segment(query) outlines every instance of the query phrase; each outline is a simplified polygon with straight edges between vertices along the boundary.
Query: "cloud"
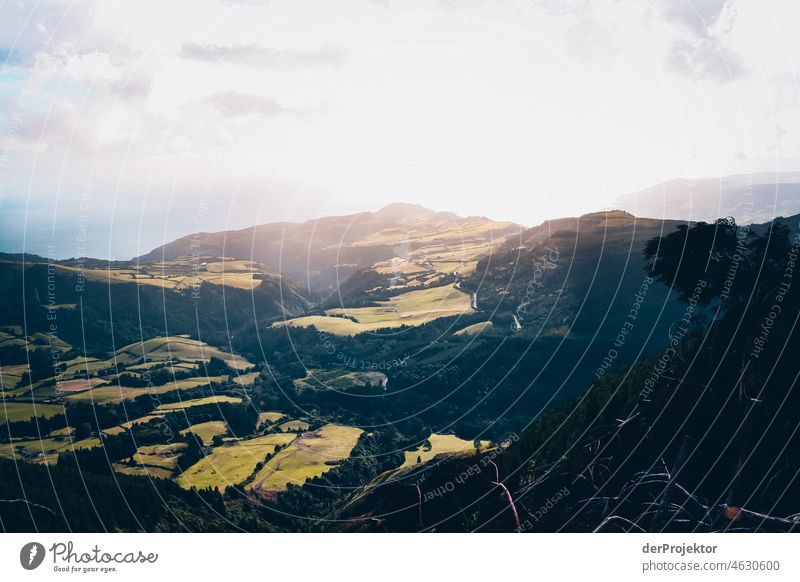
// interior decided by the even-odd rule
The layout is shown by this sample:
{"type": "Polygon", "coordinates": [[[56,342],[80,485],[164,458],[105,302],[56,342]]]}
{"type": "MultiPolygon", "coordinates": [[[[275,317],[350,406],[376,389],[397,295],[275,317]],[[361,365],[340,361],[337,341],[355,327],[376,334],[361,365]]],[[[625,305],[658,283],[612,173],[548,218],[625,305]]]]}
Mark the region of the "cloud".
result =
{"type": "Polygon", "coordinates": [[[721,83],[725,83],[747,75],[747,70],[740,55],[716,39],[712,38],[683,38],[673,42],[666,59],[667,69],[693,77],[708,79],[721,83]]]}
{"type": "Polygon", "coordinates": [[[731,27],[736,17],[730,0],[662,0],[662,16],[667,20],[681,24],[697,36],[706,36],[712,27],[718,24],[723,19],[727,21],[727,26],[731,27]]]}
{"type": "Polygon", "coordinates": [[[766,116],[774,116],[782,112],[794,109],[800,104],[800,80],[796,73],[788,72],[776,76],[773,80],[774,88],[774,93],[771,108],[767,111],[766,116]]]}
{"type": "Polygon", "coordinates": [[[736,13],[731,0],[661,0],[661,16],[676,27],[677,37],[669,47],[665,62],[667,69],[695,78],[708,79],[722,84],[746,76],[748,71],[741,56],[724,42],[724,38],[734,25],[736,18],[736,13]]]}
{"type": "Polygon", "coordinates": [[[4,57],[3,61],[15,66],[30,67],[34,65],[41,54],[60,56],[91,52],[108,46],[108,40],[93,32],[92,27],[94,20],[94,3],[89,1],[68,2],[48,0],[35,2],[7,1],[0,4],[0,55],[4,57]]]}
{"type": "Polygon", "coordinates": [[[241,93],[233,90],[211,95],[208,100],[214,108],[218,110],[222,115],[228,118],[234,118],[247,116],[256,114],[267,117],[288,113],[298,112],[297,110],[285,107],[279,103],[265,96],[241,93]]]}
{"type": "Polygon", "coordinates": [[[242,6],[257,7],[261,7],[269,5],[270,1],[268,0],[220,0],[224,5],[231,6],[242,6]]]}
{"type": "Polygon", "coordinates": [[[311,67],[323,65],[339,65],[349,61],[350,53],[348,49],[338,46],[330,46],[315,50],[277,49],[254,44],[220,45],[210,44],[184,43],[180,55],[184,58],[204,62],[227,63],[257,68],[268,68],[280,70],[288,70],[305,67],[311,67]]]}
{"type": "Polygon", "coordinates": [[[562,18],[570,22],[565,32],[565,43],[570,55],[576,59],[585,60],[598,57],[610,62],[614,61],[619,50],[613,39],[613,31],[601,23],[592,4],[589,0],[528,0],[531,6],[552,18],[562,18]]]}

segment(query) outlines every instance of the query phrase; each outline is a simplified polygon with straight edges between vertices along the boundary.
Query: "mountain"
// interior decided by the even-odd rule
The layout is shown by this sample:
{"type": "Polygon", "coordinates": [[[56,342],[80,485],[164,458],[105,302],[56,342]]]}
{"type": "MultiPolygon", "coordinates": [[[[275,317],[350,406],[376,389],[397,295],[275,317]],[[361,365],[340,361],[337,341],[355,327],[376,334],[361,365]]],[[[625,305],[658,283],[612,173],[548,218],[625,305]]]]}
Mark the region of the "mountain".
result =
{"type": "Polygon", "coordinates": [[[139,257],[136,261],[147,262],[172,259],[199,254],[261,262],[289,277],[312,293],[324,293],[360,269],[369,268],[379,262],[442,250],[453,257],[472,256],[486,252],[491,246],[520,231],[522,227],[509,222],[498,222],[482,217],[461,217],[449,212],[438,212],[413,204],[396,203],[375,212],[365,212],[344,216],[325,217],[300,223],[281,222],[265,224],[235,231],[193,234],[167,244],[139,257]]]}
{"type": "Polygon", "coordinates": [[[630,212],[638,216],[699,221],[712,221],[719,217],[733,217],[738,224],[764,223],[780,216],[788,216],[800,212],[800,172],[761,173],[734,175],[717,178],[691,180],[685,179],[674,179],[618,198],[616,208],[630,212]]]}
{"type": "Polygon", "coordinates": [[[87,259],[48,263],[46,259],[27,254],[24,262],[8,259],[14,255],[0,256],[0,291],[5,299],[6,308],[0,312],[0,326],[25,326],[27,333],[51,333],[57,321],[57,336],[68,343],[82,347],[85,353],[108,352],[115,345],[127,344],[142,338],[174,334],[188,334],[225,343],[232,332],[245,325],[251,327],[262,321],[302,314],[309,308],[309,302],[290,280],[268,272],[226,273],[199,273],[193,278],[189,266],[177,261],[158,265],[150,272],[133,264],[124,263],[111,265],[102,261],[87,259]]]}
{"type": "Polygon", "coordinates": [[[553,329],[568,330],[573,336],[588,333],[597,335],[601,326],[620,327],[638,295],[646,305],[663,306],[662,322],[651,321],[641,327],[664,325],[663,319],[676,304],[669,297],[668,289],[648,284],[644,271],[643,245],[650,239],[665,234],[686,223],[681,221],[638,218],[624,211],[607,211],[547,221],[521,233],[518,240],[508,241],[491,255],[480,260],[474,273],[461,282],[464,288],[475,293],[480,309],[494,314],[494,318],[505,317],[506,328],[512,325],[523,334],[534,334],[553,329]]]}
{"type": "MultiPolygon", "coordinates": [[[[800,336],[797,326],[800,292],[785,280],[794,267],[800,241],[796,228],[798,215],[748,230],[723,220],[712,224],[681,225],[646,245],[644,264],[656,287],[669,286],[680,299],[681,317],[662,340],[660,351],[604,374],[587,386],[581,395],[542,416],[488,451],[462,449],[456,454],[433,455],[377,477],[337,513],[341,531],[362,531],[705,532],[797,531],[800,520],[800,483],[796,469],[800,438],[796,425],[800,396],[796,388],[800,362],[795,356],[800,336]]],[[[577,221],[597,225],[600,217],[590,216],[577,221]]],[[[631,343],[627,332],[619,342],[631,343]]]]}
{"type": "MultiPolygon", "coordinates": [[[[294,256],[315,264],[314,299],[266,262],[233,256],[210,237],[207,248],[174,243],[175,257],[110,263],[86,258],[54,262],[36,256],[0,255],[0,292],[7,302],[0,314],[0,471],[22,463],[24,480],[0,480],[0,498],[19,499],[22,485],[39,511],[54,515],[52,489],[71,490],[80,474],[99,498],[99,515],[120,530],[134,529],[137,517],[145,530],[220,530],[228,527],[207,512],[228,518],[230,527],[250,530],[469,531],[636,529],[791,529],[800,504],[795,468],[800,454],[795,395],[798,289],[780,284],[796,258],[798,215],[745,229],[723,219],[711,224],[637,217],[620,209],[552,220],[530,228],[400,204],[376,212],[220,234],[222,241],[276,231],[290,232],[294,256]],[[119,474],[121,486],[146,501],[112,517],[118,498],[97,493],[119,474]],[[320,298],[338,270],[340,251],[359,260],[332,293],[320,298]],[[180,508],[178,517],[149,501],[152,492],[180,508]],[[762,354],[741,367],[755,344],[762,354]],[[754,515],[769,516],[766,527],[754,522],[754,515]],[[313,238],[303,251],[302,233],[313,238]]],[[[42,523],[56,530],[93,527],[76,501],[42,523]]],[[[0,503],[0,518],[8,530],[25,529],[34,517],[0,503]]]]}
{"type": "MultiPolygon", "coordinates": [[[[252,335],[250,340],[275,357],[277,367],[289,374],[303,377],[308,369],[343,368],[387,370],[388,384],[383,398],[371,400],[367,405],[335,392],[301,391],[294,400],[305,408],[320,405],[367,421],[377,416],[397,424],[411,418],[434,430],[453,430],[464,439],[480,434],[493,438],[515,431],[554,406],[579,393],[601,376],[661,349],[684,311],[678,297],[646,274],[644,252],[648,240],[674,231],[687,223],[638,218],[617,210],[549,221],[510,237],[466,269],[428,285],[414,285],[418,280],[387,287],[377,271],[361,271],[343,284],[336,309],[326,305],[323,311],[288,321],[289,326],[252,335]],[[432,295],[449,287],[470,297],[461,297],[462,309],[433,317],[453,295],[432,295]],[[355,322],[369,332],[352,336],[355,322]]],[[[401,432],[414,431],[414,427],[402,425],[401,432]]],[[[246,354],[256,348],[241,346],[246,354]]],[[[412,261],[415,270],[424,267],[412,261]]]]}

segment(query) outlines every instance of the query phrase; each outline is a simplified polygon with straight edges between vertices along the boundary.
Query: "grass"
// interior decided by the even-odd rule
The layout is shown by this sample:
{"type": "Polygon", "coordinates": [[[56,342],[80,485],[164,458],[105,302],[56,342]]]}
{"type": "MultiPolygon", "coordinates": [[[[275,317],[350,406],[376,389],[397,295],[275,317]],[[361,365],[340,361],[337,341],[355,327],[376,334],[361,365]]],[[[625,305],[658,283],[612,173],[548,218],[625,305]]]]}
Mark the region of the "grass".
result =
{"type": "Polygon", "coordinates": [[[0,366],[0,389],[4,390],[10,390],[16,388],[25,373],[29,371],[29,364],[20,364],[22,365],[0,366]]]}
{"type": "Polygon", "coordinates": [[[129,429],[133,426],[141,424],[145,424],[155,419],[164,417],[160,414],[149,414],[142,417],[131,420],[127,422],[121,424],[120,427],[125,429],[129,429]]]}
{"type": "Polygon", "coordinates": [[[88,390],[104,384],[108,384],[110,381],[102,378],[80,378],[62,382],[56,386],[56,391],[67,393],[73,393],[88,390]]]}
{"type": "Polygon", "coordinates": [[[236,375],[231,375],[232,381],[237,384],[243,386],[252,386],[259,375],[259,372],[253,372],[244,374],[236,375]]]}
{"type": "Polygon", "coordinates": [[[56,462],[60,453],[97,447],[102,445],[98,438],[88,438],[76,441],[67,435],[53,438],[35,439],[21,441],[0,445],[0,457],[37,463],[51,464],[56,462]]]}
{"type": "Polygon", "coordinates": [[[171,478],[173,474],[172,470],[157,467],[136,465],[130,466],[120,463],[114,463],[113,467],[116,472],[127,475],[132,476],[167,479],[171,478]]]}
{"type": "Polygon", "coordinates": [[[88,373],[93,373],[108,369],[112,369],[114,365],[112,360],[100,360],[92,358],[79,357],[64,363],[67,367],[63,374],[65,378],[76,375],[84,375],[88,373]]]}
{"type": "Polygon", "coordinates": [[[205,270],[209,273],[234,273],[238,272],[242,273],[259,272],[258,263],[245,260],[235,260],[231,261],[221,261],[208,263],[205,270]]]}
{"type": "Polygon", "coordinates": [[[228,433],[228,427],[224,421],[210,421],[193,425],[181,431],[180,434],[185,435],[191,432],[195,434],[201,441],[205,445],[212,443],[214,437],[218,435],[224,435],[228,433]]]}
{"type": "Polygon", "coordinates": [[[380,264],[380,266],[376,266],[375,270],[380,273],[385,274],[393,274],[412,275],[425,273],[429,270],[425,267],[401,258],[395,258],[380,264]]]}
{"type": "Polygon", "coordinates": [[[320,330],[338,335],[350,336],[365,332],[386,328],[394,328],[404,326],[419,326],[439,318],[455,316],[472,312],[470,296],[450,285],[407,292],[380,302],[378,306],[347,309],[338,308],[326,311],[324,316],[305,316],[274,324],[301,327],[313,326],[320,330]]]}
{"type": "MultiPolygon", "coordinates": [[[[5,326],[0,334],[0,347],[7,348],[14,346],[24,347],[28,351],[46,350],[56,352],[67,353],[73,349],[71,345],[59,338],[54,334],[49,334],[36,332],[24,337],[21,326],[5,326]]],[[[3,373],[5,374],[5,367],[3,367],[3,373]]]]}
{"type": "Polygon", "coordinates": [[[486,321],[470,325],[462,329],[455,332],[454,335],[477,335],[492,328],[494,324],[490,321],[486,321]]]}
{"type": "Polygon", "coordinates": [[[15,443],[0,443],[0,458],[12,460],[22,460],[22,457],[16,452],[15,447],[15,443]]]}
{"type": "MultiPolygon", "coordinates": [[[[165,289],[181,290],[205,283],[218,284],[253,290],[261,284],[261,280],[252,278],[254,274],[264,272],[258,264],[247,261],[225,261],[207,262],[203,261],[204,265],[193,257],[185,257],[164,261],[142,264],[131,264],[122,268],[86,269],[82,273],[88,280],[112,283],[132,283],[157,287],[165,289]]],[[[77,267],[58,265],[57,268],[69,271],[79,271],[77,267]]]]}
{"type": "Polygon", "coordinates": [[[232,369],[243,371],[253,366],[250,362],[237,355],[225,352],[204,342],[181,336],[156,337],[139,343],[130,344],[116,351],[116,358],[118,362],[127,365],[141,363],[146,357],[146,361],[169,361],[181,360],[185,362],[208,361],[213,357],[223,360],[232,369]]]}
{"type": "Polygon", "coordinates": [[[28,340],[33,344],[50,349],[55,349],[64,352],[68,352],[73,348],[70,344],[62,340],[56,336],[38,332],[28,335],[28,340]]]}
{"type": "Polygon", "coordinates": [[[309,423],[303,421],[297,420],[293,420],[282,423],[276,428],[283,432],[295,432],[308,430],[310,426],[309,423]]]}
{"type": "Polygon", "coordinates": [[[254,492],[272,494],[284,491],[289,484],[302,485],[308,480],[322,475],[335,467],[337,463],[349,457],[363,431],[359,428],[328,424],[316,431],[298,436],[291,445],[274,456],[257,474],[247,489],[254,492]]]}
{"type": "Polygon", "coordinates": [[[314,370],[308,369],[305,377],[292,381],[299,392],[308,389],[316,389],[320,390],[331,389],[339,391],[346,391],[353,388],[373,388],[377,390],[385,389],[387,381],[386,375],[380,372],[365,372],[341,370],[314,370]]]}
{"type": "Polygon", "coordinates": [[[39,404],[12,402],[0,402],[0,424],[5,424],[9,422],[18,422],[29,421],[36,417],[43,417],[48,419],[64,413],[64,407],[60,405],[39,404]]]}
{"type": "Polygon", "coordinates": [[[286,415],[280,412],[269,411],[259,413],[258,422],[257,420],[256,428],[258,429],[267,424],[273,424],[283,419],[286,415]]]}
{"type": "Polygon", "coordinates": [[[227,381],[227,376],[216,376],[212,377],[202,377],[182,379],[160,386],[137,388],[114,386],[104,386],[87,391],[69,395],[64,398],[69,402],[86,402],[98,405],[116,404],[127,400],[131,400],[144,395],[158,395],[180,390],[187,390],[217,382],[221,383],[227,381]]]}
{"type": "Polygon", "coordinates": [[[65,437],[72,436],[75,430],[72,426],[66,426],[66,427],[52,431],[49,436],[52,437],[65,437]]]}
{"type": "Polygon", "coordinates": [[[193,487],[200,489],[211,487],[223,492],[227,487],[244,482],[255,471],[258,464],[263,463],[267,455],[273,453],[278,445],[285,445],[289,443],[296,437],[292,434],[272,434],[250,439],[234,441],[228,444],[213,448],[211,453],[186,470],[176,478],[176,482],[182,487],[186,489],[193,487]]]}
{"type": "Polygon", "coordinates": [[[172,412],[186,409],[194,407],[212,404],[221,404],[223,403],[242,404],[242,398],[223,395],[214,395],[212,396],[196,399],[187,400],[168,404],[164,404],[156,408],[155,412],[172,412]]]}
{"type": "MultiPolygon", "coordinates": [[[[406,451],[404,462],[400,468],[412,467],[418,464],[418,460],[422,463],[428,462],[438,455],[452,455],[470,453],[475,453],[475,447],[474,442],[465,440],[453,435],[432,434],[428,440],[431,446],[429,449],[425,444],[412,451],[406,451]]],[[[482,451],[490,447],[489,441],[481,441],[480,444],[482,451]]]]}
{"type": "Polygon", "coordinates": [[[171,444],[162,444],[143,446],[139,447],[133,457],[136,464],[144,466],[156,467],[172,471],[177,468],[178,459],[182,452],[188,445],[185,443],[175,443],[171,444]]]}
{"type": "Polygon", "coordinates": [[[121,434],[125,432],[125,428],[122,426],[117,426],[106,429],[103,429],[102,432],[103,433],[109,436],[115,436],[121,434]]]}

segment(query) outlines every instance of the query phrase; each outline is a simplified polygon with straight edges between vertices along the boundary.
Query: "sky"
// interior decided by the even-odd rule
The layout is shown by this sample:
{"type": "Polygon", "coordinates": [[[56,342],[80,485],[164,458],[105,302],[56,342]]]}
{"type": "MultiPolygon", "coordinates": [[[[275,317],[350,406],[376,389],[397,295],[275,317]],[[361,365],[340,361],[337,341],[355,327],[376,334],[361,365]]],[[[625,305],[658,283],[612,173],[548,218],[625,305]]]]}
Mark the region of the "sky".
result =
{"type": "Polygon", "coordinates": [[[431,208],[534,225],[548,218],[580,214],[614,205],[615,197],[671,179],[800,170],[800,35],[795,34],[800,8],[795,0],[401,0],[210,0],[177,2],[0,0],[0,250],[125,260],[193,231],[214,231],[377,209],[393,201],[420,203],[431,208]]]}

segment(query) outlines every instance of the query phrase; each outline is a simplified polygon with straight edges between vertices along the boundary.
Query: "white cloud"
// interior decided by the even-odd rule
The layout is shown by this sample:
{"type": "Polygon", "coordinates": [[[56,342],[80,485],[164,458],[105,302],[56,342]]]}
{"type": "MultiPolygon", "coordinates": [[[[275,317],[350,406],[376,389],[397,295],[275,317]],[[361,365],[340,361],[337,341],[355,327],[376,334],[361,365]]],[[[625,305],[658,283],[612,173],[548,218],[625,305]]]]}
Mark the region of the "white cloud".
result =
{"type": "Polygon", "coordinates": [[[247,191],[246,201],[207,215],[206,230],[282,218],[273,183],[283,184],[281,196],[299,182],[310,185],[293,221],[332,209],[372,208],[401,198],[443,209],[534,223],[548,217],[586,212],[606,205],[618,195],[678,176],[705,176],[800,165],[800,93],[794,70],[800,42],[792,29],[798,7],[787,1],[761,5],[718,0],[656,0],[657,9],[645,25],[646,9],[639,0],[600,2],[585,0],[460,0],[387,2],[294,0],[225,3],[220,0],[156,3],[44,1],[0,4],[0,48],[11,61],[0,73],[0,143],[10,157],[3,180],[5,197],[34,195],[43,208],[58,194],[62,211],[75,205],[75,197],[89,180],[109,207],[119,192],[119,204],[161,217],[165,206],[190,217],[199,192],[212,180],[224,204],[230,192],[247,191]],[[268,212],[253,212],[263,201],[268,212]]]}
{"type": "Polygon", "coordinates": [[[748,71],[744,64],[741,56],[729,47],[713,37],[686,37],[673,42],[666,59],[667,69],[682,73],[691,78],[707,79],[721,83],[726,83],[746,75],[748,71]]]}
{"type": "Polygon", "coordinates": [[[281,70],[290,70],[303,67],[310,67],[324,65],[339,65],[345,63],[349,58],[349,52],[346,48],[339,46],[330,46],[315,50],[278,49],[252,44],[225,45],[190,43],[184,43],[180,55],[183,58],[212,63],[226,63],[254,67],[260,67],[281,70]]]}
{"type": "Polygon", "coordinates": [[[666,21],[675,25],[677,36],[670,47],[666,59],[667,69],[698,79],[707,79],[720,83],[726,83],[745,76],[749,72],[741,55],[726,43],[725,35],[732,30],[736,20],[737,13],[731,0],[661,0],[661,15],[666,21]]]}
{"type": "Polygon", "coordinates": [[[268,97],[241,93],[237,91],[231,90],[213,95],[208,98],[209,102],[226,117],[231,118],[243,117],[253,115],[260,115],[268,117],[294,111],[285,107],[268,97]]]}

